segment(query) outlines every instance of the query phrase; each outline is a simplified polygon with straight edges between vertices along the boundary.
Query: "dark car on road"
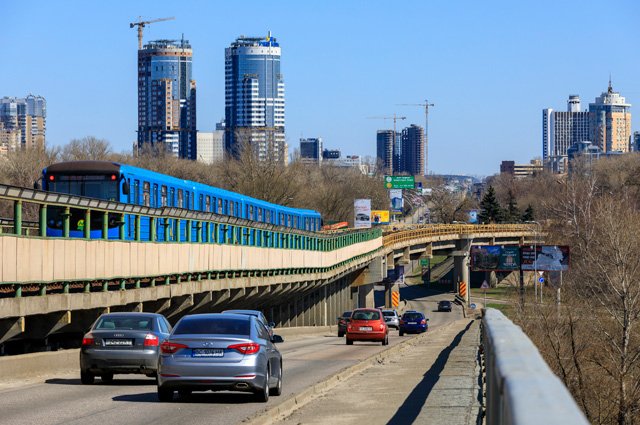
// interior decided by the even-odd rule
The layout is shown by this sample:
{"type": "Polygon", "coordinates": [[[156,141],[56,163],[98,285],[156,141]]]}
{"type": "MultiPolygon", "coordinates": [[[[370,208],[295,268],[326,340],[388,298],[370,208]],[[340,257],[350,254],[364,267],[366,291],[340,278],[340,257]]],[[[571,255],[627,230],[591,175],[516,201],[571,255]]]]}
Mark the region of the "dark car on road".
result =
{"type": "Polygon", "coordinates": [[[92,384],[96,376],[100,376],[103,382],[112,382],[114,374],[143,374],[152,377],[156,375],[160,344],[168,337],[171,331],[171,327],[165,317],[159,314],[147,313],[111,313],[101,315],[92,326],[88,333],[84,335],[80,352],[80,361],[81,383],[86,384],[92,384]]]}
{"type": "Polygon", "coordinates": [[[438,302],[438,309],[439,313],[440,311],[445,312],[443,311],[451,312],[452,310],[452,305],[451,301],[445,300],[443,300],[438,302]]]}
{"type": "Polygon", "coordinates": [[[337,317],[338,333],[338,337],[342,337],[345,335],[347,328],[348,323],[352,314],[352,311],[344,311],[341,317],[337,317]]]}
{"type": "Polygon", "coordinates": [[[400,319],[399,336],[402,336],[406,333],[422,333],[428,331],[428,320],[423,313],[414,310],[410,310],[405,312],[400,319]]]}
{"type": "Polygon", "coordinates": [[[238,314],[212,313],[185,316],[177,323],[169,338],[162,345],[158,365],[157,395],[160,401],[171,401],[176,390],[182,396],[187,396],[193,391],[230,391],[253,392],[257,401],[267,402],[270,395],[280,395],[282,391],[282,357],[275,344],[284,340],[278,335],[270,336],[265,326],[255,316],[238,314]]]}

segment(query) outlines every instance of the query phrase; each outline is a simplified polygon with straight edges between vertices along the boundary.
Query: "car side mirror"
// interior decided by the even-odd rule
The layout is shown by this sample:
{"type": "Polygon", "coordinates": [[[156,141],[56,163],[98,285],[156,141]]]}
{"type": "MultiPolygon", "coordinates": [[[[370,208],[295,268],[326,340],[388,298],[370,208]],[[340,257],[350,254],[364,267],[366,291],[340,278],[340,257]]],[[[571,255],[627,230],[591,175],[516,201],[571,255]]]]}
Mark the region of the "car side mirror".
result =
{"type": "Polygon", "coordinates": [[[271,338],[271,342],[274,343],[283,343],[284,341],[284,340],[280,335],[276,335],[274,334],[271,338]]]}
{"type": "Polygon", "coordinates": [[[268,325],[271,328],[275,328],[276,326],[275,322],[269,322],[268,325]]]}

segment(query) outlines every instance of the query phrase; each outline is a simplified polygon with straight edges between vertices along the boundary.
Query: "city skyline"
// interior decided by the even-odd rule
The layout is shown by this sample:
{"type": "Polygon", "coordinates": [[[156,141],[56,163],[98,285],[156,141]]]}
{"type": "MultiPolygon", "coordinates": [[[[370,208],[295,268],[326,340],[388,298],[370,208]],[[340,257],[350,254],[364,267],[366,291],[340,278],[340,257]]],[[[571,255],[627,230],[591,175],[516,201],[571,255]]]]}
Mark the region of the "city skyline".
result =
{"type": "Polygon", "coordinates": [[[287,140],[291,151],[300,137],[322,137],[326,143],[350,154],[376,156],[376,131],[386,127],[365,117],[396,113],[408,116],[407,124],[424,125],[424,111],[398,104],[420,102],[426,98],[435,104],[429,115],[430,172],[484,175],[495,174],[502,159],[513,159],[522,164],[540,155],[540,110],[551,105],[562,105],[569,93],[593,94],[605,91],[611,73],[614,87],[632,105],[640,96],[639,63],[632,53],[640,31],[635,24],[640,7],[632,1],[619,1],[613,9],[574,1],[558,4],[547,0],[528,5],[497,2],[489,7],[469,1],[460,7],[412,2],[391,8],[362,2],[311,5],[285,2],[271,11],[250,0],[242,10],[243,20],[223,18],[238,13],[233,4],[194,4],[187,8],[165,2],[122,3],[116,8],[101,4],[67,3],[62,7],[38,1],[28,7],[11,2],[3,7],[10,41],[5,48],[6,57],[15,58],[0,73],[0,96],[18,96],[27,92],[42,94],[48,101],[47,144],[53,147],[89,135],[109,140],[117,151],[127,151],[136,137],[137,120],[136,107],[136,32],[127,25],[140,15],[148,19],[175,16],[175,21],[155,23],[145,28],[145,41],[180,38],[184,32],[192,44],[195,58],[193,76],[198,83],[198,131],[211,131],[224,115],[224,49],[240,35],[265,36],[270,29],[284,46],[283,72],[287,86],[287,140]],[[598,30],[604,22],[613,22],[625,34],[613,43],[608,35],[598,30]],[[398,22],[382,33],[376,23],[383,19],[398,22]],[[395,66],[406,57],[411,57],[411,66],[395,66]],[[494,120],[499,110],[502,125],[497,129],[494,120]],[[562,47],[571,44],[571,52],[562,47]],[[596,61],[593,52],[602,55],[596,61]]]}

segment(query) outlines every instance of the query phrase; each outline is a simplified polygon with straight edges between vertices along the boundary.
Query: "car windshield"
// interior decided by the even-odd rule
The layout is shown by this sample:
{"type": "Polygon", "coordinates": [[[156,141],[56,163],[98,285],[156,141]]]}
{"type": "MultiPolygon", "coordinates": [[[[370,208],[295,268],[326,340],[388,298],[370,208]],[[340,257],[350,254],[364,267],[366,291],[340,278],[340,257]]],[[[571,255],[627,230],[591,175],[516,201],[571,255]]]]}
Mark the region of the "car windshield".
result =
{"type": "Polygon", "coordinates": [[[405,313],[403,317],[404,320],[420,320],[422,319],[422,315],[419,313],[405,313]]]}
{"type": "Polygon", "coordinates": [[[450,303],[450,301],[440,301],[440,304],[443,305],[449,305],[450,303]]]}
{"type": "Polygon", "coordinates": [[[396,314],[392,311],[384,311],[382,312],[384,316],[393,316],[396,314]]]}
{"type": "Polygon", "coordinates": [[[357,311],[352,315],[353,320],[379,320],[380,316],[379,312],[375,311],[357,311]]]}
{"type": "Polygon", "coordinates": [[[249,335],[250,331],[250,320],[218,317],[214,318],[190,318],[179,322],[174,331],[174,335],[183,334],[212,334],[235,335],[249,335]]]}
{"type": "Polygon", "coordinates": [[[153,328],[152,318],[141,316],[136,317],[118,316],[101,317],[95,327],[96,330],[152,330],[153,328]]]}

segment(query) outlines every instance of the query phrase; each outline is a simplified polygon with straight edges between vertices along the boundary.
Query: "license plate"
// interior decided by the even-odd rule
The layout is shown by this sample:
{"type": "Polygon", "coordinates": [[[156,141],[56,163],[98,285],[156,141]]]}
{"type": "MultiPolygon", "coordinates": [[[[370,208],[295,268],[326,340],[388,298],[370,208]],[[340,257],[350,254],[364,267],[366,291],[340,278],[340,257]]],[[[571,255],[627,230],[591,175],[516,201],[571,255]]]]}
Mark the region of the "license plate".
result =
{"type": "Polygon", "coordinates": [[[223,357],[224,353],[224,349],[193,349],[192,357],[223,357]]]}
{"type": "Polygon", "coordinates": [[[372,331],[372,327],[360,327],[359,330],[362,331],[372,331]]]}
{"type": "Polygon", "coordinates": [[[414,325],[418,323],[416,322],[408,322],[408,324],[414,325]]]}
{"type": "Polygon", "coordinates": [[[106,339],[104,340],[105,346],[132,346],[134,342],[130,339],[106,339]]]}

